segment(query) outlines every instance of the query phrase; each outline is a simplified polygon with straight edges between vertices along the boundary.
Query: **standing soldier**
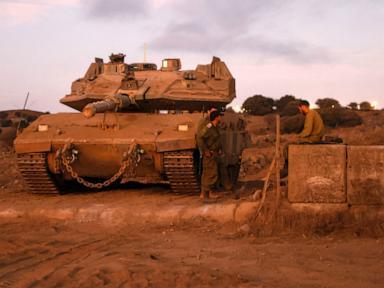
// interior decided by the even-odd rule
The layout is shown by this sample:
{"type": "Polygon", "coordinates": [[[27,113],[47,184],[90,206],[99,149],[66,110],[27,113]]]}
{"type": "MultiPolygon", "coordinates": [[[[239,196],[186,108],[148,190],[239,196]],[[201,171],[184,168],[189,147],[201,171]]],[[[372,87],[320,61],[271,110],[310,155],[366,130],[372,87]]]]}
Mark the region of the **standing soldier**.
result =
{"type": "MultiPolygon", "coordinates": [[[[200,154],[200,161],[202,164],[202,170],[204,170],[203,151],[205,146],[203,137],[203,132],[205,133],[208,126],[212,126],[210,116],[212,112],[217,112],[219,116],[223,114],[218,112],[217,108],[212,107],[208,110],[207,117],[201,119],[197,126],[196,139],[200,154]]],[[[221,153],[215,156],[218,167],[218,178],[216,184],[220,183],[222,187],[226,191],[233,191],[233,185],[229,177],[227,167],[225,164],[224,158],[225,154],[221,153]]],[[[200,196],[200,198],[204,198],[204,193],[202,189],[200,196]]],[[[237,200],[238,196],[235,192],[235,197],[237,200]]],[[[220,148],[221,150],[221,143],[220,148]]]]}
{"type": "MultiPolygon", "coordinates": [[[[201,193],[200,197],[204,199],[211,198],[216,198],[218,197],[212,193],[216,185],[219,181],[227,191],[232,191],[232,184],[229,179],[227,169],[225,165],[223,157],[225,156],[222,151],[221,134],[220,136],[219,126],[221,113],[217,110],[210,113],[210,121],[201,131],[200,138],[201,136],[201,145],[203,169],[201,180],[201,193]]],[[[235,198],[238,199],[237,193],[235,193],[235,198]]]]}
{"type": "Polygon", "coordinates": [[[218,158],[222,152],[221,142],[221,138],[218,125],[219,125],[221,113],[217,110],[210,113],[210,122],[202,129],[201,134],[201,149],[203,157],[203,170],[201,180],[201,196],[203,199],[212,198],[217,198],[217,196],[213,194],[213,191],[217,182],[219,178],[218,165],[218,158]]]}

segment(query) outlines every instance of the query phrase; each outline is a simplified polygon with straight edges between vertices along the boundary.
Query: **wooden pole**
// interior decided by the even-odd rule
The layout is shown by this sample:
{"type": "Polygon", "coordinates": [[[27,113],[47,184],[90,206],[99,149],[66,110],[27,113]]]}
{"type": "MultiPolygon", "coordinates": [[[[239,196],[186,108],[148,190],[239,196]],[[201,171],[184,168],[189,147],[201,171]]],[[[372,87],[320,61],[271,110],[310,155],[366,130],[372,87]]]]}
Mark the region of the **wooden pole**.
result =
{"type": "Polygon", "coordinates": [[[281,196],[280,181],[280,116],[278,113],[276,116],[276,137],[275,156],[276,160],[275,163],[276,191],[276,208],[278,208],[280,201],[281,196]]]}

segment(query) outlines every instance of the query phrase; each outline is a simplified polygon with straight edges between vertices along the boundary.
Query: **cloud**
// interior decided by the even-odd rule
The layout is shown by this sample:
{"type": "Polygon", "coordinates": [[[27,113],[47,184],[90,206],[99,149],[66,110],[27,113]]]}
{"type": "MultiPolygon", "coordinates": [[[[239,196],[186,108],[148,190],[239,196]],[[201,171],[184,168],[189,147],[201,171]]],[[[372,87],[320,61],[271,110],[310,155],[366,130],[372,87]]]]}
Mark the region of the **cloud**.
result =
{"type": "Polygon", "coordinates": [[[152,47],[160,50],[198,52],[196,51],[215,53],[234,51],[256,55],[260,57],[281,58],[297,63],[328,62],[333,59],[331,53],[324,48],[309,44],[302,40],[293,38],[288,40],[283,38],[271,37],[265,27],[265,23],[272,19],[278,18],[282,10],[290,7],[286,2],[273,0],[269,1],[245,0],[239,2],[232,0],[197,0],[193,1],[170,2],[167,8],[173,10],[177,20],[172,21],[158,37],[152,42],[152,47]]]}
{"type": "Polygon", "coordinates": [[[50,9],[59,6],[70,6],[78,4],[78,0],[34,0],[36,1],[28,0],[0,0],[0,21],[5,23],[18,24],[28,23],[36,21],[41,17],[47,13],[48,13],[50,9]]]}
{"type": "MultiPolygon", "coordinates": [[[[144,15],[148,13],[151,7],[151,0],[142,0],[138,1],[134,0],[107,0],[109,1],[101,0],[83,0],[82,3],[87,12],[88,16],[96,18],[106,18],[121,19],[125,20],[129,18],[140,16],[144,15]]],[[[160,1],[158,4],[161,5],[160,1]]]]}

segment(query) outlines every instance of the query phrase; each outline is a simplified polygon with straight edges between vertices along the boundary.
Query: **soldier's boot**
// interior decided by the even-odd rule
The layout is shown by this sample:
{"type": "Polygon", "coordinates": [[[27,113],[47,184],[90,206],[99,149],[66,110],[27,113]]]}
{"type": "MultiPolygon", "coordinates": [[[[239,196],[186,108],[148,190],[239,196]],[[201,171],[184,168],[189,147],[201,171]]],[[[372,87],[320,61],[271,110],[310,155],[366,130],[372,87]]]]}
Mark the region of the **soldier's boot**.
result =
{"type": "Polygon", "coordinates": [[[220,197],[219,196],[211,190],[210,192],[209,190],[208,197],[208,198],[212,199],[216,199],[220,197]]]}
{"type": "Polygon", "coordinates": [[[233,196],[233,199],[237,200],[240,199],[240,192],[236,189],[231,190],[233,191],[233,195],[232,193],[233,196]]]}

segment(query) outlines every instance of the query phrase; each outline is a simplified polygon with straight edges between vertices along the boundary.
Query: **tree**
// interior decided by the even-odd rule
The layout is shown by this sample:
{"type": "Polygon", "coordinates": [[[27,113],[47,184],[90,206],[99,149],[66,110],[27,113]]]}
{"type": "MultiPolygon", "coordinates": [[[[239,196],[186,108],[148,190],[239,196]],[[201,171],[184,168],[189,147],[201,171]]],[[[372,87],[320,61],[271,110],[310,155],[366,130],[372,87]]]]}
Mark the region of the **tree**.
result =
{"type": "Polygon", "coordinates": [[[276,101],[276,110],[279,112],[283,111],[284,109],[287,105],[288,104],[293,101],[297,101],[297,99],[292,95],[284,95],[284,96],[280,98],[280,99],[276,101]]]}
{"type": "Polygon", "coordinates": [[[347,107],[353,110],[358,110],[358,103],[354,102],[351,102],[351,103],[347,105],[347,107]]]}
{"type": "Polygon", "coordinates": [[[260,116],[268,114],[273,112],[274,111],[273,106],[274,108],[275,101],[271,98],[266,97],[262,95],[254,95],[254,96],[247,98],[242,105],[242,109],[247,113],[253,115],[260,115],[260,116]]]}
{"type": "Polygon", "coordinates": [[[324,99],[319,99],[314,103],[321,109],[330,109],[341,108],[341,106],[339,102],[335,99],[331,98],[322,98],[324,99]]]}
{"type": "Polygon", "coordinates": [[[360,110],[365,111],[373,110],[374,108],[368,101],[364,101],[359,104],[360,110]]]}
{"type": "Polygon", "coordinates": [[[298,107],[300,100],[296,99],[298,100],[291,101],[285,105],[285,106],[280,112],[280,114],[282,117],[287,116],[293,116],[299,114],[300,114],[299,108],[298,107]]]}

